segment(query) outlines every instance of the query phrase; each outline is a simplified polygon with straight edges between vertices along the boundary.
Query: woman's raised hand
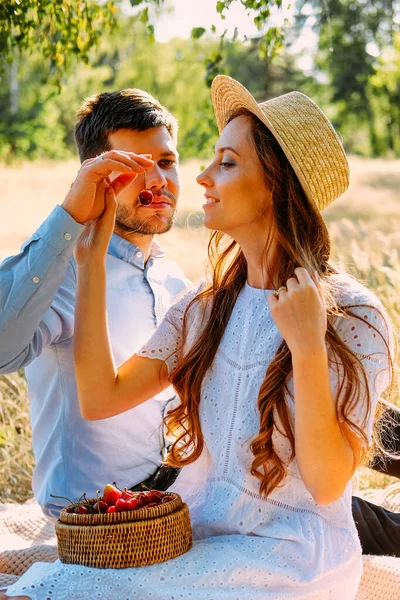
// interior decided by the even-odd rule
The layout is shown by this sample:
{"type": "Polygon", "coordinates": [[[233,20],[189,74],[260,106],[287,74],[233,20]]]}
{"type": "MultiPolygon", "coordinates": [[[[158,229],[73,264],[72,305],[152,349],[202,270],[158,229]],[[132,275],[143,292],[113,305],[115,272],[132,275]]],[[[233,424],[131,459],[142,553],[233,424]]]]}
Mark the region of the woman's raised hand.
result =
{"type": "Polygon", "coordinates": [[[268,300],[272,316],[282,336],[285,340],[292,354],[318,351],[325,343],[325,336],[327,327],[326,306],[322,293],[316,282],[304,268],[296,268],[294,277],[290,278],[277,293],[269,295],[268,300]]]}
{"type": "Polygon", "coordinates": [[[105,208],[106,191],[109,185],[113,186],[116,196],[139,175],[154,164],[150,155],[139,155],[129,152],[111,150],[95,158],[88,159],[83,162],[76,178],[62,206],[78,223],[85,224],[99,218],[105,208]],[[120,174],[111,182],[109,178],[112,172],[120,174]]]}
{"type": "Polygon", "coordinates": [[[89,223],[80,236],[74,250],[74,256],[78,265],[88,261],[94,262],[104,260],[115,225],[115,217],[117,205],[115,192],[113,186],[107,184],[103,192],[104,197],[105,207],[100,217],[89,223]]]}

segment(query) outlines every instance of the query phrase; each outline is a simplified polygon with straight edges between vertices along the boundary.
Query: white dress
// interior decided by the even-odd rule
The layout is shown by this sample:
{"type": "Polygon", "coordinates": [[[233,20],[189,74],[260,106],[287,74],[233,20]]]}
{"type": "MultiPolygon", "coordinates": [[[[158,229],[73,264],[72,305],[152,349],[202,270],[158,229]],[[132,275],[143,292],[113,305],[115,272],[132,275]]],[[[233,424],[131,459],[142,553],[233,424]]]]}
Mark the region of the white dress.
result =
{"type": "MultiPolygon", "coordinates": [[[[250,474],[252,455],[248,445],[259,429],[257,395],[269,364],[282,340],[270,314],[266,296],[271,292],[252,288],[246,284],[238,298],[213,364],[203,384],[200,412],[205,448],[199,460],[183,469],[173,488],[189,504],[195,543],[188,553],[165,563],[135,569],[107,570],[60,564],[36,564],[14,585],[8,589],[8,595],[27,595],[36,600],[66,600],[92,598],[103,600],[283,600],[293,599],[314,600],[350,600],[355,598],[362,571],[361,550],[351,511],[351,482],[339,500],[324,506],[316,504],[302,481],[295,459],[290,463],[288,477],[266,500],[259,495],[259,481],[250,474]]],[[[364,427],[370,437],[376,401],[390,381],[388,350],[392,344],[390,326],[379,300],[370,292],[348,277],[337,278],[342,304],[351,305],[359,318],[337,319],[336,329],[340,336],[362,360],[367,374],[372,404],[371,414],[367,415],[365,402],[352,409],[349,418],[364,427]]],[[[144,356],[166,359],[170,370],[174,368],[176,355],[170,356],[180,344],[183,312],[195,293],[191,292],[171,308],[159,328],[140,353],[144,356]]],[[[190,332],[187,342],[189,346],[207,320],[207,311],[195,305],[189,313],[190,332]]],[[[288,441],[275,427],[273,442],[283,460],[289,456],[288,441]]],[[[337,372],[331,368],[332,389],[337,386],[337,372]]],[[[287,401],[293,419],[295,405],[288,394],[287,401]]]]}

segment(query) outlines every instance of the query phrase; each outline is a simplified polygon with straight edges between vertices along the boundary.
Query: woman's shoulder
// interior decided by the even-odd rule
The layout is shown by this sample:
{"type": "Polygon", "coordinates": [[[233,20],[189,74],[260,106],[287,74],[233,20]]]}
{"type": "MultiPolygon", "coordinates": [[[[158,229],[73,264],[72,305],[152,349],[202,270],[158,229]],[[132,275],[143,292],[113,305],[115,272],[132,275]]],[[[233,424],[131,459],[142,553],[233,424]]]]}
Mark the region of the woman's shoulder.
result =
{"type": "Polygon", "coordinates": [[[381,340],[389,349],[392,354],[394,350],[394,335],[390,317],[379,298],[375,293],[353,277],[347,274],[332,275],[331,281],[337,306],[344,311],[335,321],[335,327],[339,333],[341,332],[348,344],[354,343],[357,351],[360,346],[367,343],[373,346],[379,345],[381,340]]]}
{"type": "Polygon", "coordinates": [[[339,308],[353,308],[362,307],[366,309],[377,310],[385,314],[386,312],[381,301],[375,293],[355,278],[348,274],[344,273],[340,273],[331,276],[329,280],[335,300],[339,308]]]}
{"type": "Polygon", "coordinates": [[[207,303],[207,299],[202,297],[202,292],[204,292],[208,284],[208,282],[204,279],[197,284],[183,290],[177,297],[174,304],[170,308],[170,313],[177,313],[183,316],[187,309],[189,309],[191,314],[194,313],[200,312],[204,314],[207,303]]]}

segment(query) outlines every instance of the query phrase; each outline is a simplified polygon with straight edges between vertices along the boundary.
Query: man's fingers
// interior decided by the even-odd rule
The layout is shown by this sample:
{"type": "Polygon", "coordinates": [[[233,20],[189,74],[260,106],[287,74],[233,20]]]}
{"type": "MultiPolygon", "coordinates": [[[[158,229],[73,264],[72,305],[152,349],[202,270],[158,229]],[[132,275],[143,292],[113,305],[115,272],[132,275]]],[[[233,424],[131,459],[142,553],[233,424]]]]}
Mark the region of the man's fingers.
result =
{"type": "Polygon", "coordinates": [[[111,150],[101,154],[98,156],[87,159],[83,161],[82,166],[85,167],[91,165],[97,161],[100,162],[109,158],[123,162],[129,161],[133,161],[143,165],[143,167],[150,167],[154,162],[151,154],[137,154],[132,152],[128,152],[120,150],[111,150]]]}
{"type": "MultiPolygon", "coordinates": [[[[136,162],[143,165],[145,167],[150,167],[154,162],[151,154],[137,154],[132,152],[128,152],[120,150],[111,150],[101,154],[102,160],[109,158],[120,160],[123,162],[126,160],[136,162]]],[[[99,156],[94,159],[98,160],[99,156]]]]}
{"type": "Polygon", "coordinates": [[[94,177],[92,180],[96,182],[100,179],[109,176],[112,172],[129,173],[143,173],[144,167],[133,161],[128,162],[124,162],[109,158],[95,161],[91,164],[83,168],[82,170],[88,178],[94,177]]]}
{"type": "MultiPolygon", "coordinates": [[[[85,160],[82,166],[82,170],[96,171],[100,168],[101,173],[104,173],[104,169],[111,164],[119,163],[125,165],[133,170],[137,172],[142,172],[146,169],[150,168],[154,165],[154,161],[149,158],[152,155],[142,155],[120,151],[112,150],[92,159],[85,160]]],[[[125,170],[123,169],[112,169],[120,172],[125,170]]]]}
{"type": "Polygon", "coordinates": [[[137,173],[124,173],[115,178],[111,183],[111,185],[114,190],[116,196],[124,189],[137,177],[137,173]]]}

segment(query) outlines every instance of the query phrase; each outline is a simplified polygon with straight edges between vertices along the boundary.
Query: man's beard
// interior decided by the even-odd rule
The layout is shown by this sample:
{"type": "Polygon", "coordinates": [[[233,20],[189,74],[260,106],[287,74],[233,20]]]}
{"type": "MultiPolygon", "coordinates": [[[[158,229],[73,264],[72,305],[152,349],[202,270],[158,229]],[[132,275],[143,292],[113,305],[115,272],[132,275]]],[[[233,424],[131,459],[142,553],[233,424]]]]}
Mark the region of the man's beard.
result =
{"type": "Polygon", "coordinates": [[[124,206],[118,206],[116,214],[116,220],[115,225],[117,230],[127,233],[133,233],[141,235],[152,235],[166,233],[172,228],[175,217],[175,209],[171,208],[171,212],[167,214],[165,210],[162,218],[158,216],[156,212],[152,211],[148,216],[142,219],[131,215],[130,211],[124,206]]]}

